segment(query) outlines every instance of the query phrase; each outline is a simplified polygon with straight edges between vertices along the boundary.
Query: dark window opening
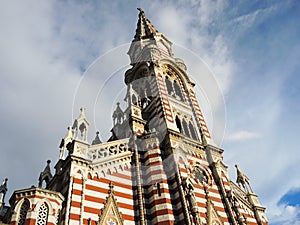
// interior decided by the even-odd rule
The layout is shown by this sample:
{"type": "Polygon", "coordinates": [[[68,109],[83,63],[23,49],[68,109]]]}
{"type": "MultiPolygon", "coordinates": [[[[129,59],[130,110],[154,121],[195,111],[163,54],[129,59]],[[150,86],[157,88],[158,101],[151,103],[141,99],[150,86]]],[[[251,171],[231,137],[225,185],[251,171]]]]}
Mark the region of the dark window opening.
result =
{"type": "Polygon", "coordinates": [[[137,103],[137,99],[135,95],[132,95],[132,104],[137,105],[135,106],[139,105],[137,103]]]}
{"type": "Polygon", "coordinates": [[[174,86],[176,97],[177,98],[180,100],[184,100],[183,99],[182,93],[180,87],[176,81],[174,81],[174,86]]]}
{"type": "Polygon", "coordinates": [[[180,132],[182,133],[181,121],[180,120],[177,115],[175,120],[176,124],[176,125],[180,132]]]}
{"type": "Polygon", "coordinates": [[[194,127],[190,121],[189,124],[189,128],[191,135],[192,138],[196,140],[197,138],[196,133],[194,127]]]}
{"type": "Polygon", "coordinates": [[[167,78],[169,77],[166,77],[165,82],[166,82],[167,90],[168,94],[172,96],[174,95],[173,87],[172,82],[167,78]]]}
{"type": "Polygon", "coordinates": [[[157,190],[158,196],[161,196],[161,192],[160,183],[157,183],[157,190]]]}
{"type": "Polygon", "coordinates": [[[189,137],[192,137],[190,135],[186,121],[183,119],[182,124],[184,132],[185,135],[189,137]]]}

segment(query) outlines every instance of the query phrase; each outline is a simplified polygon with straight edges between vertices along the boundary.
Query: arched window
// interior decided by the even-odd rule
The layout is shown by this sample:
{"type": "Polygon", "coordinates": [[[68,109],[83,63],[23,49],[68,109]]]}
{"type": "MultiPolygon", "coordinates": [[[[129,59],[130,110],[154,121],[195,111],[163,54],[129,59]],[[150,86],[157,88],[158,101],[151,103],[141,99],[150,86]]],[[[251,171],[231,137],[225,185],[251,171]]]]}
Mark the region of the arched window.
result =
{"type": "Polygon", "coordinates": [[[182,92],[181,91],[180,87],[176,81],[174,81],[174,86],[176,98],[180,99],[178,100],[183,100],[182,92]]]}
{"type": "Polygon", "coordinates": [[[166,77],[165,82],[166,82],[167,90],[168,94],[172,96],[174,95],[173,87],[172,82],[168,79],[170,78],[166,77]]]}
{"type": "Polygon", "coordinates": [[[197,138],[196,133],[194,127],[191,122],[190,120],[189,124],[189,128],[190,132],[192,138],[196,140],[197,138]]]}
{"type": "Polygon", "coordinates": [[[191,137],[189,132],[187,124],[184,118],[182,121],[183,130],[185,135],[189,137],[191,137]]]}
{"type": "Polygon", "coordinates": [[[139,105],[137,103],[137,99],[135,95],[132,95],[132,104],[137,105],[139,105]]]}
{"type": "Polygon", "coordinates": [[[178,116],[176,116],[175,121],[176,121],[176,125],[180,132],[182,133],[182,128],[180,118],[179,120],[178,116]]]}
{"type": "Polygon", "coordinates": [[[48,205],[44,202],[45,203],[42,203],[38,211],[38,216],[36,221],[36,225],[47,225],[48,217],[49,209],[48,205]]]}
{"type": "Polygon", "coordinates": [[[24,199],[24,201],[21,206],[20,211],[18,223],[18,225],[23,225],[25,224],[26,216],[30,206],[29,200],[28,199],[24,199]]]}

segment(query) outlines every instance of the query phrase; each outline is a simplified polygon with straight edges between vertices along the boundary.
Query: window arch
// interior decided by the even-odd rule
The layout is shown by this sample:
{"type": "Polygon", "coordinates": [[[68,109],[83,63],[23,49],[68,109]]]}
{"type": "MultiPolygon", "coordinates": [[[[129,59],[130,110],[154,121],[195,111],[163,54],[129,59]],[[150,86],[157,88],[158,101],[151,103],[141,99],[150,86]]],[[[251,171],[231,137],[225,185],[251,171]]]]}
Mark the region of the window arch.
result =
{"type": "Polygon", "coordinates": [[[168,79],[170,78],[166,77],[165,82],[166,82],[167,90],[168,94],[172,96],[174,95],[174,92],[172,82],[168,79]]]}
{"type": "Polygon", "coordinates": [[[134,95],[132,95],[132,104],[137,105],[138,105],[136,96],[134,95]]]}
{"type": "Polygon", "coordinates": [[[184,133],[186,136],[191,137],[188,129],[187,122],[186,123],[185,119],[182,120],[182,125],[184,133]]]}
{"type": "Polygon", "coordinates": [[[183,98],[181,90],[179,85],[176,81],[176,79],[173,84],[174,84],[175,93],[176,97],[180,100],[183,100],[183,98]]]}
{"type": "Polygon", "coordinates": [[[196,141],[197,138],[195,130],[193,125],[190,120],[189,124],[189,128],[192,139],[195,139],[196,141]]]}
{"type": "Polygon", "coordinates": [[[36,221],[36,225],[47,225],[48,218],[49,208],[47,204],[45,203],[47,202],[43,202],[40,207],[38,211],[38,216],[36,221]]]}
{"type": "Polygon", "coordinates": [[[18,223],[18,225],[24,225],[25,223],[26,218],[28,210],[29,210],[30,206],[30,204],[28,199],[24,199],[24,200],[21,206],[20,211],[18,223]]]}

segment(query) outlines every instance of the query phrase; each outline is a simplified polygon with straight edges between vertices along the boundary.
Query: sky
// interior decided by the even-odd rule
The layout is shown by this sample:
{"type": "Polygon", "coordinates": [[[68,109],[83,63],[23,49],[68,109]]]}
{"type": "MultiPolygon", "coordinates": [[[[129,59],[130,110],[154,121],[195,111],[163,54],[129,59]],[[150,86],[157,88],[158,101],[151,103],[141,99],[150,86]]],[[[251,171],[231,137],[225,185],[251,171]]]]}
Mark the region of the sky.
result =
{"type": "Polygon", "coordinates": [[[267,208],[266,212],[271,225],[289,225],[300,224],[300,157],[298,143],[300,131],[300,87],[300,48],[299,1],[262,0],[244,1],[206,0],[166,1],[75,1],[40,1],[36,0],[20,1],[2,1],[0,9],[0,102],[1,106],[0,115],[1,128],[0,133],[0,179],[8,178],[9,191],[6,202],[14,190],[36,185],[39,174],[45,167],[47,159],[52,159],[52,168],[59,157],[59,143],[66,133],[68,127],[79,114],[79,109],[82,105],[87,108],[87,116],[90,120],[89,141],[94,138],[96,130],[100,130],[101,139],[105,141],[108,137],[112,125],[111,114],[117,102],[125,96],[124,71],[130,67],[127,52],[135,32],[138,14],[137,7],[143,8],[147,16],[155,27],[173,42],[175,56],[183,59],[188,67],[188,72],[196,84],[200,105],[212,135],[217,143],[224,150],[224,162],[229,166],[228,170],[232,181],[236,176],[234,167],[236,163],[250,179],[252,187],[259,196],[261,204],[267,208]],[[203,75],[204,70],[209,71],[207,76],[203,75]]]}

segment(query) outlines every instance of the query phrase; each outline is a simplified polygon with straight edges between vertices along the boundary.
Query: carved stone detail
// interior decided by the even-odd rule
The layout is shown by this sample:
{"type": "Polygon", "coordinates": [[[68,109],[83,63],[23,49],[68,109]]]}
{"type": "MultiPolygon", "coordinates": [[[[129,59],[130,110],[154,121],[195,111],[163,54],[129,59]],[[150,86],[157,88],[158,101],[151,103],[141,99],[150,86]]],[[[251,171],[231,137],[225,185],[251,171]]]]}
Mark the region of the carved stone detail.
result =
{"type": "Polygon", "coordinates": [[[108,195],[105,203],[103,209],[101,209],[101,214],[99,215],[99,219],[97,225],[123,225],[123,223],[122,214],[121,214],[117,205],[116,200],[114,196],[114,186],[113,182],[110,182],[109,186],[108,195]]]}

